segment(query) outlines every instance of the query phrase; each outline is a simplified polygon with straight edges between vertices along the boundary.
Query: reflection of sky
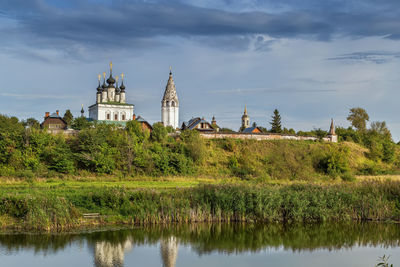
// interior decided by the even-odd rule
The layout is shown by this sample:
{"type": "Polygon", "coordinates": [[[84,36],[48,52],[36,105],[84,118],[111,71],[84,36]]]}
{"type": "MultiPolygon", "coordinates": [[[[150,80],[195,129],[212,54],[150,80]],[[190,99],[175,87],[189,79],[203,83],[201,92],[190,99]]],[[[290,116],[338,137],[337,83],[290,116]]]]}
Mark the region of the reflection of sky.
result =
{"type": "MultiPolygon", "coordinates": [[[[242,266],[322,266],[330,267],[343,266],[374,266],[378,258],[385,254],[391,255],[390,262],[396,266],[400,266],[399,248],[363,247],[357,247],[335,251],[331,251],[324,249],[318,249],[313,251],[297,252],[286,251],[282,249],[265,249],[257,253],[224,254],[215,252],[200,256],[188,246],[179,246],[176,266],[204,267],[221,266],[227,266],[231,267],[242,266]]],[[[10,254],[0,249],[0,266],[11,267],[17,266],[44,267],[50,267],[93,266],[93,252],[85,247],[83,247],[77,242],[72,242],[72,244],[53,254],[48,252],[47,256],[40,252],[36,253],[30,249],[26,250],[14,251],[10,254]]],[[[155,245],[150,245],[136,246],[131,250],[125,253],[125,266],[150,266],[162,266],[162,261],[160,255],[160,244],[155,245]]]]}

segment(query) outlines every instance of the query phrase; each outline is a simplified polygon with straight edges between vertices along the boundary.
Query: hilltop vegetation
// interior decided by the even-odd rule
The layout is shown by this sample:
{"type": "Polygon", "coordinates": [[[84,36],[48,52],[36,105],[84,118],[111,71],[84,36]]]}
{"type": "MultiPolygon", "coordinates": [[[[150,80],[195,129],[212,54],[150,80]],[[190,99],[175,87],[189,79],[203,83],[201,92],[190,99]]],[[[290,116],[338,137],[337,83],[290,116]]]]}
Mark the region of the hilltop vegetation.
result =
{"type": "Polygon", "coordinates": [[[191,176],[217,178],[236,177],[246,180],[267,180],[271,179],[298,180],[329,179],[340,177],[345,180],[351,180],[355,174],[389,174],[398,173],[400,166],[400,149],[393,141],[385,125],[374,123],[372,128],[360,130],[337,128],[340,142],[336,144],[332,143],[304,141],[263,141],[230,139],[212,140],[203,140],[196,131],[184,131],[177,137],[168,136],[169,129],[159,124],[154,124],[154,130],[151,134],[142,131],[138,121],[129,121],[125,130],[112,125],[98,124],[94,127],[83,127],[77,136],[66,137],[62,135],[53,135],[36,127],[27,127],[15,117],[0,116],[0,176],[11,177],[41,177],[111,175],[117,177],[146,176],[191,176]]]}

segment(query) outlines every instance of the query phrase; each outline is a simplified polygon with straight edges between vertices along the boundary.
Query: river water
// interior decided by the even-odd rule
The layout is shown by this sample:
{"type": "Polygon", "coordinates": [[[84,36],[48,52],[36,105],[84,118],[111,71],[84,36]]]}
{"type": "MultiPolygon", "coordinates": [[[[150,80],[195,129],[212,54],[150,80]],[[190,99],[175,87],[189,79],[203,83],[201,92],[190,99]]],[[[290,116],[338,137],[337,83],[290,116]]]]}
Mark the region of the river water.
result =
{"type": "Polygon", "coordinates": [[[389,262],[396,266],[400,266],[400,225],[391,223],[340,223],[281,225],[283,224],[211,224],[167,225],[147,227],[137,227],[130,229],[111,229],[80,233],[58,234],[0,234],[0,267],[22,266],[37,267],[90,266],[102,267],[121,266],[187,266],[191,267],[202,266],[210,267],[215,266],[315,266],[375,266],[379,257],[390,254],[389,262]]]}

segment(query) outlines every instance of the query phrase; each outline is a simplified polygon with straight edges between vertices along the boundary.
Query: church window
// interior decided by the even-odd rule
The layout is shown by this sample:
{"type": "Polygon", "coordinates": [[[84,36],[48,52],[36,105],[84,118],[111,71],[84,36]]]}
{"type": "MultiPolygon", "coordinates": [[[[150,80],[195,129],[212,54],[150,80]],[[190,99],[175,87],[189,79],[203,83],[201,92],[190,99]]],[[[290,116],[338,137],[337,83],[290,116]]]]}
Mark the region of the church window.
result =
{"type": "Polygon", "coordinates": [[[175,102],[173,100],[171,103],[172,108],[173,107],[175,107],[175,102]]]}
{"type": "Polygon", "coordinates": [[[116,120],[117,122],[118,118],[118,114],[114,114],[114,120],[116,120]]]}
{"type": "Polygon", "coordinates": [[[122,114],[122,119],[124,122],[125,118],[125,114],[122,114]]]}
{"type": "Polygon", "coordinates": [[[108,112],[106,115],[106,119],[109,120],[110,120],[110,114],[108,112]]]}

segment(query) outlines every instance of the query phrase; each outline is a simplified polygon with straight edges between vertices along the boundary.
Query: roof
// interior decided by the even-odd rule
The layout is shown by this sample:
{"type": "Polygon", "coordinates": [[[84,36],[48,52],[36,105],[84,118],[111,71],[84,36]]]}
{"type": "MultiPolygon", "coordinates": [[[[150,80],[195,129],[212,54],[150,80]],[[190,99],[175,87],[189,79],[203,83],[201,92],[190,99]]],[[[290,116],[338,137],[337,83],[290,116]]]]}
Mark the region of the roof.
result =
{"type": "Polygon", "coordinates": [[[200,118],[201,117],[195,117],[197,118],[193,118],[187,122],[184,122],[182,126],[183,129],[188,129],[192,130],[195,129],[196,126],[201,123],[205,123],[209,125],[210,125],[210,129],[196,129],[199,130],[214,131],[213,125],[209,123],[209,122],[205,120],[200,118]]]}
{"type": "Polygon", "coordinates": [[[175,101],[179,106],[179,102],[178,97],[176,91],[175,84],[172,76],[172,72],[170,72],[169,77],[164,94],[162,101],[175,101]]]}
{"type": "Polygon", "coordinates": [[[135,120],[141,123],[144,123],[148,125],[150,129],[153,129],[152,125],[145,120],[145,119],[140,116],[138,116],[135,120]]]}
{"type": "Polygon", "coordinates": [[[249,128],[245,128],[242,132],[243,133],[253,133],[254,130],[257,129],[261,132],[261,130],[257,127],[247,127],[249,128]]]}

